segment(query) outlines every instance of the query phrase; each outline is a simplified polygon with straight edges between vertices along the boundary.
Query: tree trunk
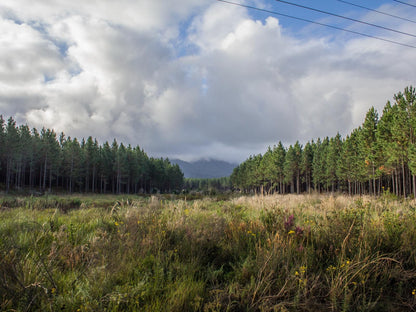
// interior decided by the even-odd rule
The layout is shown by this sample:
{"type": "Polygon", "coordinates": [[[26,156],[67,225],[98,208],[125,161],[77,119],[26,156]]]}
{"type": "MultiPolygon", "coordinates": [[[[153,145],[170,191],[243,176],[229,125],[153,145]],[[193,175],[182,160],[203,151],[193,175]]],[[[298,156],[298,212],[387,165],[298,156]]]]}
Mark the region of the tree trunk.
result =
{"type": "Polygon", "coordinates": [[[402,162],[402,171],[403,175],[402,179],[403,183],[403,197],[406,197],[406,184],[405,169],[404,162],[402,162]]]}
{"type": "Polygon", "coordinates": [[[296,180],[297,184],[297,194],[300,194],[300,174],[298,170],[297,177],[297,182],[296,180]]]}
{"type": "Polygon", "coordinates": [[[9,159],[7,160],[6,175],[6,192],[7,194],[10,188],[10,183],[11,167],[11,160],[9,159]]]}
{"type": "Polygon", "coordinates": [[[413,197],[416,198],[416,175],[412,175],[413,183],[413,197]]]}
{"type": "Polygon", "coordinates": [[[52,169],[50,169],[49,174],[49,193],[51,193],[52,179],[52,169]]]}
{"type": "Polygon", "coordinates": [[[44,167],[43,182],[43,189],[45,192],[46,188],[46,180],[47,164],[47,155],[46,153],[44,167]]]}
{"type": "Polygon", "coordinates": [[[95,176],[96,172],[95,174],[96,168],[94,164],[93,169],[92,184],[92,193],[95,193],[95,176]]]}

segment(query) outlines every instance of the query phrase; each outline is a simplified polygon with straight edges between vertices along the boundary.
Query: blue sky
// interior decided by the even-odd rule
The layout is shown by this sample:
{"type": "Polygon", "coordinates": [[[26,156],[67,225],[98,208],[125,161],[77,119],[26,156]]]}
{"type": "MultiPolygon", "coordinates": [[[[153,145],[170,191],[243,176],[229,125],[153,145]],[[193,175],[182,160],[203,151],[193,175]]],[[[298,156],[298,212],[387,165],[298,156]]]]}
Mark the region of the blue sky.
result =
{"type": "MultiPolygon", "coordinates": [[[[406,9],[415,12],[415,9],[405,5],[391,1],[361,1],[357,0],[345,1],[331,0],[327,1],[295,0],[287,3],[276,1],[265,1],[261,3],[258,1],[250,1],[244,4],[255,7],[298,18],[310,20],[350,30],[357,30],[358,25],[361,32],[368,34],[379,34],[378,29],[370,26],[363,26],[358,23],[345,19],[323,13],[326,12],[358,20],[371,22],[368,18],[368,14],[386,18],[386,16],[369,10],[370,9],[394,15],[391,11],[391,7],[395,7],[399,9],[406,9]],[[323,11],[322,13],[302,7],[307,7],[318,10],[323,11]],[[297,4],[298,6],[291,4],[297,4]]],[[[285,29],[296,36],[311,35],[312,31],[314,36],[339,36],[342,31],[336,30],[329,27],[321,26],[276,14],[276,15],[249,9],[249,14],[253,19],[264,20],[270,15],[278,18],[285,29]]],[[[382,26],[400,27],[402,20],[392,17],[387,17],[387,21],[380,23],[373,22],[375,24],[382,26]]],[[[387,31],[382,33],[388,35],[391,33],[387,31]]],[[[230,2],[243,3],[238,1],[232,1],[230,2]]],[[[357,36],[350,33],[349,36],[357,36]]],[[[349,34],[344,31],[344,35],[349,34]]]]}
{"type": "MultiPolygon", "coordinates": [[[[391,100],[394,94],[415,83],[416,50],[315,25],[210,0],[177,0],[174,5],[170,1],[128,0],[113,1],[107,0],[57,0],[52,3],[47,0],[3,0],[0,6],[0,114],[37,128],[48,127],[72,137],[96,137],[101,143],[115,139],[126,144],[139,145],[151,155],[184,159],[215,158],[231,161],[242,161],[251,154],[260,153],[280,141],[287,145],[340,133],[344,136],[361,123],[367,110],[372,106],[381,111],[387,100],[391,100]]],[[[416,38],[354,23],[274,1],[254,0],[230,0],[304,18],[416,46],[416,38]]],[[[410,33],[415,32],[415,24],[364,10],[333,0],[325,1],[293,0],[293,2],[410,33]]],[[[391,1],[367,1],[349,0],[354,3],[407,18],[415,16],[416,9],[391,1]]]]}

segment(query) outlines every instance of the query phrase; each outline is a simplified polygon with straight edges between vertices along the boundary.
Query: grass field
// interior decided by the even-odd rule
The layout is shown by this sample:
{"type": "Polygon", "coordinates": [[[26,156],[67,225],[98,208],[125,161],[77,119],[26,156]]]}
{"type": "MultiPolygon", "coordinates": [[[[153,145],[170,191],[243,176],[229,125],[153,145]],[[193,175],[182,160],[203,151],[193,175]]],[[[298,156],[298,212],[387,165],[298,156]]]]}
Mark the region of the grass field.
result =
{"type": "Polygon", "coordinates": [[[416,311],[416,201],[398,201],[386,195],[380,198],[313,195],[264,197],[243,197],[224,200],[209,198],[196,200],[155,197],[122,197],[106,196],[21,198],[0,197],[0,311],[272,311],[416,311]]]}

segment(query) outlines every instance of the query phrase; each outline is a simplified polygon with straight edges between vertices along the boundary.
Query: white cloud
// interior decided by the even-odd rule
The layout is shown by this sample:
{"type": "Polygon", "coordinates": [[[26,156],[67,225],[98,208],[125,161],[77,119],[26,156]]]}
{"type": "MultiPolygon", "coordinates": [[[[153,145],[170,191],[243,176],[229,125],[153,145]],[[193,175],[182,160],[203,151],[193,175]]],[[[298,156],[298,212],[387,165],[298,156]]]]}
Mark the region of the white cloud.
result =
{"type": "Polygon", "coordinates": [[[414,50],[367,38],[338,36],[346,40],[338,41],[336,32],[331,39],[319,38],[299,39],[290,35],[276,18],[270,17],[262,21],[253,20],[245,9],[209,1],[183,0],[173,6],[161,1],[52,1],[4,0],[0,6],[0,88],[0,111],[5,116],[17,116],[18,120],[39,128],[46,126],[79,138],[91,135],[101,141],[116,139],[120,142],[138,144],[152,155],[188,158],[211,157],[241,161],[251,153],[263,152],[267,146],[281,140],[287,144],[300,140],[304,142],[318,136],[333,136],[338,130],[344,135],[360,124],[369,106],[376,106],[380,112],[386,101],[406,86],[414,83],[414,50]]]}

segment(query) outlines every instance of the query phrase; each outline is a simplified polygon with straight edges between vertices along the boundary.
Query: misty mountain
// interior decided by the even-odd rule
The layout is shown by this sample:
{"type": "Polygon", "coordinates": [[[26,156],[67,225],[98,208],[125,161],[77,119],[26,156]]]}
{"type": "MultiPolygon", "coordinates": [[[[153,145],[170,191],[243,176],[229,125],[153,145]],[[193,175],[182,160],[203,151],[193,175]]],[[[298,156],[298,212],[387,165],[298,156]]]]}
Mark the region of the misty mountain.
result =
{"type": "Polygon", "coordinates": [[[235,164],[223,161],[210,159],[208,160],[200,160],[192,162],[187,162],[182,160],[176,159],[172,159],[169,161],[173,164],[178,164],[184,174],[185,178],[218,178],[230,176],[233,170],[239,164],[235,164]]]}

